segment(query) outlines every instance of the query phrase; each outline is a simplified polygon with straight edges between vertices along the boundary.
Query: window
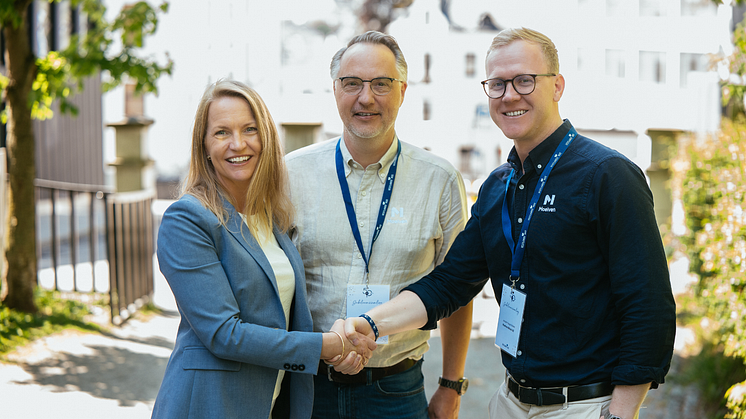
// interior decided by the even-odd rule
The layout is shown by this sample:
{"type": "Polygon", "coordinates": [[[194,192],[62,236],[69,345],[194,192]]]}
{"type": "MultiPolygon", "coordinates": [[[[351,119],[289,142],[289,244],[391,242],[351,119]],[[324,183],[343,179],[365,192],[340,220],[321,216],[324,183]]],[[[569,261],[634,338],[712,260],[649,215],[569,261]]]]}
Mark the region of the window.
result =
{"type": "Polygon", "coordinates": [[[623,50],[606,50],[606,56],[605,75],[612,77],[625,78],[625,59],[623,50]]]}
{"type": "Polygon", "coordinates": [[[639,0],[639,8],[640,16],[664,16],[666,15],[664,6],[664,2],[661,0],[639,0]]]}
{"type": "Polygon", "coordinates": [[[680,61],[680,87],[685,89],[688,85],[688,75],[692,72],[705,72],[709,70],[709,61],[706,54],[682,53],[680,61]]]}
{"type": "Polygon", "coordinates": [[[681,0],[681,12],[682,16],[715,16],[717,13],[717,6],[710,0],[681,0]]]}
{"type": "Polygon", "coordinates": [[[665,84],[666,80],[666,55],[664,52],[642,51],[640,53],[640,81],[654,82],[660,84],[665,84]]]}
{"type": "Polygon", "coordinates": [[[48,46],[50,50],[55,51],[60,49],[59,39],[57,35],[59,14],[59,3],[55,2],[51,2],[49,5],[49,29],[47,34],[48,36],[48,46]]]}
{"type": "Polygon", "coordinates": [[[590,56],[590,51],[586,48],[578,48],[577,53],[577,71],[591,71],[590,56]]]}
{"type": "Polygon", "coordinates": [[[424,100],[423,101],[423,120],[430,120],[431,118],[431,106],[430,102],[426,99],[424,100]]]}
{"type": "Polygon", "coordinates": [[[34,52],[37,57],[45,57],[50,50],[49,40],[50,26],[49,15],[50,17],[50,3],[35,1],[29,9],[29,17],[31,21],[32,43],[34,52]]]}
{"type": "Polygon", "coordinates": [[[468,77],[472,78],[475,76],[476,72],[475,67],[475,63],[476,59],[475,54],[471,53],[467,53],[469,54],[466,54],[466,77],[468,77]]]}
{"type": "Polygon", "coordinates": [[[431,82],[430,75],[431,57],[429,53],[426,53],[424,57],[425,74],[423,79],[423,83],[429,83],[431,82]]]}
{"type": "Polygon", "coordinates": [[[489,111],[489,106],[485,103],[481,103],[475,106],[475,111],[474,120],[473,124],[474,128],[483,128],[494,129],[494,122],[493,124],[489,111]]]}
{"type": "Polygon", "coordinates": [[[69,28],[69,32],[70,36],[79,34],[79,23],[80,17],[79,6],[75,6],[71,5],[70,10],[69,22],[70,22],[69,28]]]}
{"type": "Polygon", "coordinates": [[[606,0],[606,17],[617,17],[623,15],[624,1],[622,0],[606,0]]]}

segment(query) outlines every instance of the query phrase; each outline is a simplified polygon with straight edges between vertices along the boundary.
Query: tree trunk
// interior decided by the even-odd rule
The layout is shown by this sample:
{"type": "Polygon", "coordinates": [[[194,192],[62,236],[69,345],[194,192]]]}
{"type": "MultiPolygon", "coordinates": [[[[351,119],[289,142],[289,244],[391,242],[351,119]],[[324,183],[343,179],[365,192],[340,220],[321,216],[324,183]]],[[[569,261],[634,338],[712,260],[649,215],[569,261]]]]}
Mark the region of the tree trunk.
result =
{"type": "Polygon", "coordinates": [[[36,72],[35,58],[31,49],[27,27],[27,11],[30,0],[17,0],[16,9],[20,17],[20,24],[16,27],[8,22],[3,22],[6,47],[7,76],[10,80],[6,90],[6,97],[8,113],[7,128],[7,139],[10,180],[8,246],[6,253],[8,268],[7,275],[8,293],[3,303],[10,308],[29,313],[34,313],[38,310],[34,301],[34,289],[37,283],[34,185],[35,173],[35,145],[29,98],[36,72]]]}

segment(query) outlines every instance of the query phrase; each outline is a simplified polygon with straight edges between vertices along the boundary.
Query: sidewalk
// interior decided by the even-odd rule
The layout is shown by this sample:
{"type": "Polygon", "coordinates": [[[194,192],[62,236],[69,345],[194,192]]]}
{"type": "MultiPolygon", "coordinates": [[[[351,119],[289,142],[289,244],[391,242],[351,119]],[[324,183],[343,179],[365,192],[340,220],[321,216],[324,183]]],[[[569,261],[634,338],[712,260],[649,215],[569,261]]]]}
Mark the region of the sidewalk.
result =
{"type": "Polygon", "coordinates": [[[140,419],[149,418],[173,345],[179,321],[179,317],[173,297],[164,279],[156,267],[154,303],[163,310],[163,315],[136,315],[119,327],[111,325],[109,334],[98,334],[68,330],[33,342],[8,355],[10,363],[0,363],[0,403],[3,419],[75,418],[140,419]]]}

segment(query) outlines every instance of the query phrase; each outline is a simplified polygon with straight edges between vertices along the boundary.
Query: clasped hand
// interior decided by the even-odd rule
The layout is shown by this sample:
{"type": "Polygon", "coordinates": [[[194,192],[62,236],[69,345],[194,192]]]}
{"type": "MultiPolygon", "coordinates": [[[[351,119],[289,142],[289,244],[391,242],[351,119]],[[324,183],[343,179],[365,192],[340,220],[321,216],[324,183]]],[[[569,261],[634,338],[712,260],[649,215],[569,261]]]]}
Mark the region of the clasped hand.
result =
{"type": "Polygon", "coordinates": [[[329,364],[334,366],[336,371],[346,374],[355,374],[361,371],[367,364],[377,346],[374,336],[372,332],[368,335],[363,332],[360,334],[354,332],[354,326],[352,326],[352,338],[346,332],[347,327],[344,319],[337,319],[331,329],[331,331],[336,332],[342,337],[344,344],[343,353],[325,361],[329,364]]]}

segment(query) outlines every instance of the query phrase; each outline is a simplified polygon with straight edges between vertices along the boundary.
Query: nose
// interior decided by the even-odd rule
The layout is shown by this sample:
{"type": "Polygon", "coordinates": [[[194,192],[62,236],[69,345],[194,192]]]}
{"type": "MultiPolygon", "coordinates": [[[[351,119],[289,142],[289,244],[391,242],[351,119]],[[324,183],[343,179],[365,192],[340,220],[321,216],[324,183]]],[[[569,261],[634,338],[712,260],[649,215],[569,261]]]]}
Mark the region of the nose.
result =
{"type": "Polygon", "coordinates": [[[502,100],[507,101],[515,101],[520,99],[521,95],[516,91],[512,81],[511,82],[506,84],[505,89],[506,89],[504,94],[502,98],[502,100]]]}
{"type": "Polygon", "coordinates": [[[370,82],[364,82],[363,87],[358,96],[358,102],[365,104],[373,103],[375,94],[373,93],[372,88],[370,82]]]}
{"type": "Polygon", "coordinates": [[[246,144],[246,142],[240,130],[238,130],[231,135],[230,144],[230,148],[233,150],[240,150],[244,148],[246,144]]]}

